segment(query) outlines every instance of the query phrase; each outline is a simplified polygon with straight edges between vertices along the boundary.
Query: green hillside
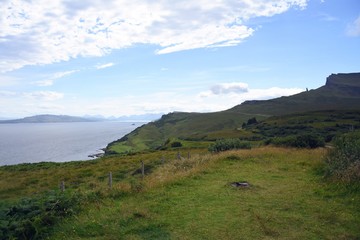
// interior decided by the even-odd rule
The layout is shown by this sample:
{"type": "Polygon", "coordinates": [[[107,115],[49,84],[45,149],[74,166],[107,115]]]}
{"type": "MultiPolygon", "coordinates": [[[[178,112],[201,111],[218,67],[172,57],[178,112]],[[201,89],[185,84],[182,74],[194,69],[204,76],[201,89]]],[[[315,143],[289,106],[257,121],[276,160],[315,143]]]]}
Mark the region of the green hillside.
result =
{"type": "MultiPolygon", "coordinates": [[[[124,153],[141,151],[151,149],[160,149],[170,142],[181,140],[188,146],[196,147],[200,142],[212,141],[223,138],[241,138],[254,139],[254,132],[242,128],[243,124],[250,119],[255,117],[258,122],[272,116],[285,116],[293,114],[297,114],[311,112],[311,117],[315,117],[313,112],[322,111],[321,118],[325,121],[328,111],[345,110],[353,111],[360,110],[360,73],[352,73],[350,74],[333,74],[328,77],[325,85],[315,90],[306,91],[292,96],[260,101],[247,101],[228,110],[219,112],[209,113],[192,113],[176,112],[165,115],[159,120],[154,122],[149,123],[135,130],[121,139],[110,144],[107,148],[107,153],[124,153]],[[187,141],[192,141],[192,143],[186,142],[187,141]]],[[[337,117],[335,125],[341,125],[343,121],[341,117],[337,117]]]]}

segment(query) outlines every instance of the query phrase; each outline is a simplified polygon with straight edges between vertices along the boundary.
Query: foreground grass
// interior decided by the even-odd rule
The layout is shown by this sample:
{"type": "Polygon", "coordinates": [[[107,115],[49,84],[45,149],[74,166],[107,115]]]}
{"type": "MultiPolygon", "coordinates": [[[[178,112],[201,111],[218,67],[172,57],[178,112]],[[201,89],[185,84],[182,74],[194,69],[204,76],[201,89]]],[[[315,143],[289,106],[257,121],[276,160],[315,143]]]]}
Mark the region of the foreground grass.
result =
{"type": "Polygon", "coordinates": [[[314,169],[319,168],[325,149],[303,150],[272,148],[259,148],[251,150],[232,151],[216,155],[195,154],[189,159],[168,162],[155,168],[142,180],[137,176],[122,179],[116,183],[111,191],[98,191],[97,201],[85,205],[82,213],[66,220],[54,229],[52,239],[358,239],[360,235],[360,195],[356,188],[325,182],[314,169]],[[235,189],[228,184],[234,181],[249,181],[251,188],[235,189]]]}

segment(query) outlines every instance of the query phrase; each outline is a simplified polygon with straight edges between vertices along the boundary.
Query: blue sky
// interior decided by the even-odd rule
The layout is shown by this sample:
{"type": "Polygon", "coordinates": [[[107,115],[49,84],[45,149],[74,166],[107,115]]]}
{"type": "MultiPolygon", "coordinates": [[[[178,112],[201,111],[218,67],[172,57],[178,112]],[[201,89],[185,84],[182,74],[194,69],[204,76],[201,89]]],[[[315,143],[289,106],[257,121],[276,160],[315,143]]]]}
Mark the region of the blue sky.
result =
{"type": "Polygon", "coordinates": [[[318,88],[324,84],[327,76],[332,73],[360,71],[360,1],[356,0],[223,0],[174,1],[126,0],[101,1],[97,0],[72,1],[68,0],[38,1],[0,0],[0,117],[21,117],[39,114],[50,114],[119,116],[152,113],[166,113],[174,111],[189,111],[204,112],[226,110],[246,100],[267,99],[294,94],[305,90],[318,88]]]}

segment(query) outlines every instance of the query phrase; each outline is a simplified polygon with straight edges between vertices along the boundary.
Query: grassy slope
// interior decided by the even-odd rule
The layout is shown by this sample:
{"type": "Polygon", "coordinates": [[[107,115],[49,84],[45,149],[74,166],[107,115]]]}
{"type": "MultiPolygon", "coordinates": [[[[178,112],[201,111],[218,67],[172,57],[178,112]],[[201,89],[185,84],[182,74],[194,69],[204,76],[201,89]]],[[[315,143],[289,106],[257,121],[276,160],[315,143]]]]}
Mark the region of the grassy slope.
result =
{"type": "Polygon", "coordinates": [[[206,153],[206,149],[183,149],[179,152],[185,159],[175,161],[177,151],[159,151],[129,156],[114,156],[86,162],[27,164],[0,168],[0,201],[16,201],[19,197],[32,196],[44,191],[57,188],[60,181],[65,179],[66,191],[78,191],[87,196],[82,205],[83,209],[78,215],[64,220],[61,224],[54,226],[51,239],[356,239],[360,234],[360,192],[353,187],[353,191],[345,186],[325,181],[315,170],[320,164],[326,149],[306,150],[265,147],[248,150],[232,151],[214,155],[206,153]],[[228,185],[234,181],[249,181],[253,187],[247,189],[235,189],[228,185]],[[110,170],[113,174],[113,188],[111,192],[107,187],[107,175],[110,170]],[[141,160],[145,161],[146,175],[142,181],[139,169],[141,160]],[[163,166],[160,159],[164,156],[166,160],[163,166]],[[192,158],[186,158],[189,150],[192,158]]]}
{"type": "Polygon", "coordinates": [[[328,77],[326,85],[315,90],[306,91],[292,96],[263,101],[249,101],[228,110],[220,112],[208,113],[173,113],[165,115],[159,120],[148,124],[127,135],[126,137],[109,145],[108,150],[119,153],[130,151],[140,151],[148,149],[155,149],[161,146],[168,138],[175,138],[193,140],[213,140],[223,138],[247,137],[249,133],[241,130],[241,125],[250,118],[255,117],[260,121],[270,116],[278,116],[315,111],[336,110],[360,110],[360,73],[355,74],[335,74],[328,77]]]}
{"type": "Polygon", "coordinates": [[[88,205],[83,213],[66,221],[55,228],[53,239],[250,239],[354,239],[360,235],[360,204],[360,194],[350,192],[325,182],[313,170],[319,163],[324,152],[322,149],[312,150],[302,150],[267,148],[229,152],[213,156],[207,155],[195,156],[189,160],[171,162],[157,168],[143,180],[137,180],[143,187],[142,192],[134,191],[122,181],[114,185],[113,193],[93,204],[88,205]],[[228,185],[231,181],[249,181],[253,186],[248,189],[235,189],[228,185]]]}
{"type": "MultiPolygon", "coordinates": [[[[215,113],[172,113],[164,116],[158,121],[149,123],[137,129],[119,141],[113,143],[108,146],[108,151],[114,151],[119,153],[129,151],[140,151],[149,149],[155,149],[160,147],[169,139],[173,139],[173,138],[185,140],[210,141],[220,138],[226,138],[239,136],[243,122],[247,122],[248,119],[254,116],[248,114],[224,112],[217,112],[215,113]]],[[[260,120],[266,117],[262,115],[255,115],[260,120]]]]}

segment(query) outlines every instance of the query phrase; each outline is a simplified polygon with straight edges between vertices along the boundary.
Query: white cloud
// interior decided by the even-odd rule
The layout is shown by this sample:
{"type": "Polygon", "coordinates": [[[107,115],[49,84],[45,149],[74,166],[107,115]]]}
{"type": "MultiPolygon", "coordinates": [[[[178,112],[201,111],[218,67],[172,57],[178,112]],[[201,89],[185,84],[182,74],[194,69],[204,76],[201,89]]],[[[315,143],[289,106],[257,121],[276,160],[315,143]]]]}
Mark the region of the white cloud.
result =
{"type": "Polygon", "coordinates": [[[216,95],[226,94],[233,93],[243,93],[248,91],[248,84],[244,83],[236,82],[232,82],[234,83],[224,83],[215,85],[211,87],[211,92],[216,95]]]}
{"type": "Polygon", "coordinates": [[[51,91],[36,91],[38,92],[33,92],[23,93],[22,95],[26,98],[34,100],[47,101],[53,101],[61,99],[64,97],[64,94],[62,93],[51,91]]]}
{"type": "Polygon", "coordinates": [[[356,19],[352,22],[352,23],[347,26],[346,32],[348,36],[356,37],[360,36],[360,16],[356,19]]]}
{"type": "Polygon", "coordinates": [[[208,104],[208,109],[212,109],[212,111],[219,110],[223,110],[231,107],[241,103],[247,100],[263,100],[292,95],[304,91],[303,89],[297,88],[283,88],[275,87],[264,89],[253,89],[249,88],[247,84],[243,83],[223,83],[211,87],[210,90],[198,94],[198,98],[201,99],[208,104]]]}
{"type": "Polygon", "coordinates": [[[25,92],[5,91],[0,91],[0,100],[13,99],[21,100],[22,102],[24,98],[25,98],[29,100],[51,101],[53,101],[61,99],[64,97],[64,94],[62,93],[51,91],[45,91],[25,92]]]}
{"type": "Polygon", "coordinates": [[[79,71],[77,70],[70,70],[72,71],[67,71],[59,72],[52,74],[48,79],[36,81],[32,83],[40,87],[51,86],[54,84],[54,81],[61,78],[74,73],[79,71]]]}
{"type": "Polygon", "coordinates": [[[97,64],[96,69],[102,69],[114,66],[115,64],[111,62],[109,63],[98,65],[97,64]]]}
{"type": "MultiPolygon", "coordinates": [[[[62,103],[64,97],[64,93],[49,91],[22,92],[10,91],[0,91],[0,117],[5,117],[14,118],[23,117],[31,115],[41,114],[45,113],[62,114],[68,109],[62,103]]],[[[70,108],[72,106],[67,106],[70,108]]]]}
{"type": "Polygon", "coordinates": [[[36,84],[38,86],[43,87],[48,86],[52,86],[54,82],[54,80],[52,79],[48,79],[46,80],[42,80],[34,82],[34,84],[36,84]]]}
{"type": "Polygon", "coordinates": [[[58,79],[64,77],[68,75],[70,75],[74,73],[80,71],[78,70],[72,70],[68,71],[58,72],[53,75],[52,79],[58,79]]]}
{"type": "Polygon", "coordinates": [[[205,48],[231,46],[237,45],[253,34],[255,30],[245,25],[246,20],[256,17],[268,17],[285,12],[292,7],[305,8],[308,0],[245,0],[211,1],[206,0],[190,1],[174,1],[168,0],[158,1],[138,0],[140,1],[120,0],[103,1],[97,0],[71,1],[65,0],[40,0],[36,1],[16,0],[2,1],[0,8],[0,72],[7,72],[29,65],[39,65],[65,61],[81,56],[102,56],[109,53],[114,49],[120,49],[132,46],[136,44],[151,44],[159,47],[158,54],[162,54],[198,48],[205,48]]]}

